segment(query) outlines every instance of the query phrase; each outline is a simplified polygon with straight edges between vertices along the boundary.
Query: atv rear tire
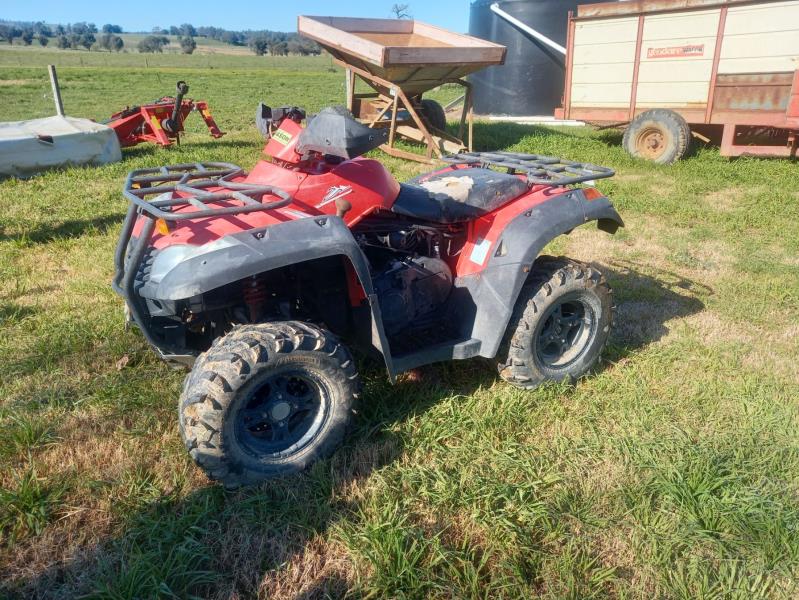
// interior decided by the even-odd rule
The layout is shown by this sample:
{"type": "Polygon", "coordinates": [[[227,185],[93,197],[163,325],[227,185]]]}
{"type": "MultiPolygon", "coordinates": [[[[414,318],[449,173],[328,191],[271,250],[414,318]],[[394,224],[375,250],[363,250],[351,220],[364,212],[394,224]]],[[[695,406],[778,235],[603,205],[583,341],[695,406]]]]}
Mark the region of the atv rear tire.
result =
{"type": "Polygon", "coordinates": [[[596,363],[608,338],[612,323],[614,309],[611,290],[602,274],[588,265],[567,259],[542,256],[535,261],[530,278],[521,290],[507,330],[504,346],[506,360],[498,365],[500,376],[510,383],[531,390],[545,381],[575,381],[596,363]]]}
{"type": "Polygon", "coordinates": [[[434,100],[430,99],[422,99],[421,104],[422,113],[429,123],[431,125],[435,128],[442,131],[446,131],[447,120],[445,111],[441,104],[434,100]]]}
{"type": "Polygon", "coordinates": [[[638,115],[629,125],[625,131],[623,138],[623,148],[634,157],[641,158],[660,164],[671,164],[682,158],[689,150],[691,139],[691,133],[690,128],[682,116],[673,111],[664,109],[653,109],[638,115]]]}
{"type": "Polygon", "coordinates": [[[359,389],[358,375],[350,353],[332,334],[309,324],[292,321],[240,326],[215,341],[210,349],[199,357],[185,383],[179,406],[180,431],[189,453],[208,476],[231,488],[257,483],[262,480],[302,470],[318,459],[329,456],[342,441],[350,419],[352,406],[359,389]]]}

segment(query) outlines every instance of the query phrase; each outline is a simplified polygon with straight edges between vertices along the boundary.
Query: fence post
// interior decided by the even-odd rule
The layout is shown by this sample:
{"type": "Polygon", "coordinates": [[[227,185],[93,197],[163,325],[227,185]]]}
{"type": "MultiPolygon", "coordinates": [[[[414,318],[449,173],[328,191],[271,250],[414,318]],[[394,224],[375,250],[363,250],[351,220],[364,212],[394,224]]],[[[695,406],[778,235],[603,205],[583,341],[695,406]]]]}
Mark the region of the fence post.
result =
{"type": "Polygon", "coordinates": [[[64,116],[63,104],[60,92],[55,66],[51,64],[52,65],[48,65],[48,69],[56,111],[58,116],[64,116]]]}

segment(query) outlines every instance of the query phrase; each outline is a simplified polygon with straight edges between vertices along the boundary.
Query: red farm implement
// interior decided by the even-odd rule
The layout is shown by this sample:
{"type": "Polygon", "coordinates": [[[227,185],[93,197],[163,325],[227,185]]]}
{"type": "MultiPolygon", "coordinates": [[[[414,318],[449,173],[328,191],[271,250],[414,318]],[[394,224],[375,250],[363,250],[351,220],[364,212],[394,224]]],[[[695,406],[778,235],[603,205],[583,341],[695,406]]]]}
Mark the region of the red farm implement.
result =
{"type": "Polygon", "coordinates": [[[173,140],[180,144],[180,135],[184,130],[184,121],[191,112],[196,110],[201,114],[213,138],[218,138],[225,134],[216,125],[205,101],[196,101],[184,98],[189,89],[185,81],[178,81],[175,97],[165,96],[149,104],[129,107],[112,115],[107,125],[116,131],[121,147],[129,147],[144,142],[150,142],[164,146],[170,146],[173,140]]]}

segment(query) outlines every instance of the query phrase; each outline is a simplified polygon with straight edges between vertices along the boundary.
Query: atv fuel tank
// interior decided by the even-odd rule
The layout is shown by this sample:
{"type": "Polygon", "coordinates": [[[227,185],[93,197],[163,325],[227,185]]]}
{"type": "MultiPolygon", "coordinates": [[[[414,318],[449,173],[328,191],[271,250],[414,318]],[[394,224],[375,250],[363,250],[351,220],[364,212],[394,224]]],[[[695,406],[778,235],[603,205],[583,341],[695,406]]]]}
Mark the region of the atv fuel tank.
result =
{"type": "Polygon", "coordinates": [[[365,216],[379,209],[389,210],[400,192],[400,185],[382,164],[373,159],[355,159],[340,163],[324,173],[309,175],[301,184],[295,196],[297,201],[314,207],[323,213],[336,214],[335,201],[340,198],[346,199],[353,207],[345,215],[345,221],[351,226],[365,216]]]}

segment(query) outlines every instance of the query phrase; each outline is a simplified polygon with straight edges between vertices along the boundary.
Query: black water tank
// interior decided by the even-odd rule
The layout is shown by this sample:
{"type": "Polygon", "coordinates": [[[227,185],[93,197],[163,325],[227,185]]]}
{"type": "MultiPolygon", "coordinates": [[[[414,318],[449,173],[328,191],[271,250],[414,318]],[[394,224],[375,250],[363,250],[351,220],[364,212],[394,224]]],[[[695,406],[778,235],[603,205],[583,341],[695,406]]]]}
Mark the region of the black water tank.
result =
{"type": "Polygon", "coordinates": [[[577,4],[589,3],[572,0],[477,0],[471,4],[469,31],[470,35],[507,46],[505,64],[484,69],[469,77],[474,87],[474,109],[477,114],[509,115],[513,116],[552,115],[555,108],[560,105],[564,85],[565,69],[565,57],[548,46],[536,40],[493,12],[490,7],[495,1],[500,9],[561,45],[566,46],[568,11],[576,10],[577,4]]]}

